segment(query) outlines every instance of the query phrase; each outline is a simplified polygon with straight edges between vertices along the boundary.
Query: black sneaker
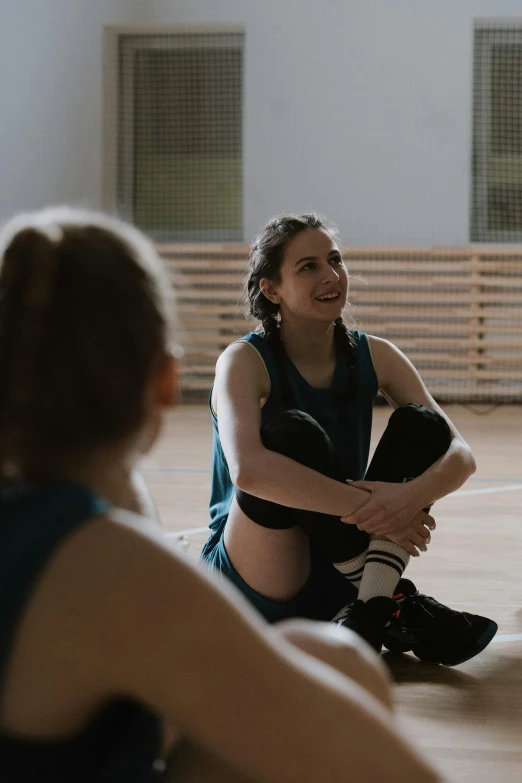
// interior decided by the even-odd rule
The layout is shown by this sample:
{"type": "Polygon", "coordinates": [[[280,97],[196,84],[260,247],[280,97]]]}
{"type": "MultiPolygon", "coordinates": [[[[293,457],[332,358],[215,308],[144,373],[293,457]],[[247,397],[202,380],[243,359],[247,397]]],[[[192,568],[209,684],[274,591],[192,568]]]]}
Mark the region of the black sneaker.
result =
{"type": "Polygon", "coordinates": [[[411,650],[420,660],[449,666],[457,665],[472,658],[484,650],[496,634],[498,627],[494,621],[484,617],[454,610],[431,597],[421,594],[410,580],[401,579],[394,597],[400,611],[397,621],[384,631],[383,645],[392,652],[406,652],[411,650]]]}
{"type": "Polygon", "coordinates": [[[385,629],[395,621],[395,616],[398,609],[397,603],[392,599],[385,597],[375,597],[365,602],[358,600],[339,611],[332,621],[339,625],[349,628],[354,631],[371,645],[377,653],[381,652],[385,629]]]}

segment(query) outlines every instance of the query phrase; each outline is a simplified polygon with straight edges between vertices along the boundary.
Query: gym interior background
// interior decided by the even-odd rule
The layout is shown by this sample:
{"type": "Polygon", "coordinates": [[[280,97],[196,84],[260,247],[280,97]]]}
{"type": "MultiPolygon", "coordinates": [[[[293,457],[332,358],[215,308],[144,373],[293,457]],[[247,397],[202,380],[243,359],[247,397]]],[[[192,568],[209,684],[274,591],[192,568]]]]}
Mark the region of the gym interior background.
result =
{"type": "MultiPolygon", "coordinates": [[[[522,476],[522,3],[506,0],[365,0],[220,0],[3,0],[0,7],[0,75],[3,115],[0,137],[0,219],[49,204],[65,203],[108,209],[135,223],[153,237],[169,267],[178,298],[180,340],[184,345],[181,405],[171,414],[161,443],[142,468],[173,541],[196,557],[206,536],[211,432],[206,403],[217,355],[251,326],[242,315],[241,285],[248,258],[248,242],[275,213],[317,211],[338,224],[352,281],[349,315],[361,329],[390,339],[406,352],[475,450],[479,469],[466,486],[436,506],[438,528],[425,563],[413,563],[409,571],[442,600],[464,609],[478,606],[501,625],[496,641],[480,658],[451,671],[405,660],[394,662],[399,719],[454,780],[481,783],[521,783],[522,765],[519,737],[522,714],[522,608],[520,507],[522,476]]],[[[379,405],[375,413],[374,442],[385,427],[387,411],[379,405]]]]}

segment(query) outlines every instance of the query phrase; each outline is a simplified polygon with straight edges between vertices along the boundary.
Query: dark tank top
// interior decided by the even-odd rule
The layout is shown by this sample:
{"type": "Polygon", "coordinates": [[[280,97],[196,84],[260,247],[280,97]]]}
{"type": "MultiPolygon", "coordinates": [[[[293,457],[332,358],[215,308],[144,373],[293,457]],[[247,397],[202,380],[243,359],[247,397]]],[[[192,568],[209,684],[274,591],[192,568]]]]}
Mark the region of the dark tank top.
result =
{"type": "MultiPolygon", "coordinates": [[[[240,340],[249,344],[258,354],[263,362],[270,384],[270,394],[261,412],[262,425],[273,415],[288,405],[286,390],[289,384],[293,400],[291,406],[307,413],[319,422],[329,436],[335,448],[339,464],[345,478],[355,480],[363,478],[366,470],[370,447],[373,406],[379,388],[367,335],[355,330],[351,334],[355,343],[355,363],[351,369],[346,356],[338,347],[332,384],[329,389],[315,388],[308,383],[287,356],[281,362],[273,342],[266,340],[262,332],[250,333],[240,340]],[[350,373],[355,373],[353,388],[349,395],[350,373]]],[[[217,420],[211,404],[213,434],[212,482],[210,502],[211,534],[203,550],[203,558],[211,551],[222,535],[235,491],[220,440],[217,420]]]]}
{"type": "MultiPolygon", "coordinates": [[[[156,778],[154,768],[160,750],[161,726],[159,719],[141,704],[127,698],[111,701],[80,731],[64,739],[33,739],[0,731],[0,780],[4,783],[32,782],[37,783],[148,783],[156,778]]],[[[108,505],[83,486],[67,482],[49,484],[0,488],[0,699],[16,632],[26,605],[43,570],[61,543],[84,523],[95,516],[107,513],[108,505]]]]}

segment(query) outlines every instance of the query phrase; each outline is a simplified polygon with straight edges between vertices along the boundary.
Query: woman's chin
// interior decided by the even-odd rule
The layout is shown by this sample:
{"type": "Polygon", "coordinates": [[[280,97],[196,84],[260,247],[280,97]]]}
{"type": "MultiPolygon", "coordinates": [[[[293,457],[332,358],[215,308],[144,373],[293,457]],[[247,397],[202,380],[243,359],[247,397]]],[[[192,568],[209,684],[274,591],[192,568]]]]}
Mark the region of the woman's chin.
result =
{"type": "Polygon", "coordinates": [[[344,307],[338,305],[336,306],[329,306],[325,307],[323,312],[318,311],[316,316],[317,320],[324,322],[328,322],[332,323],[338,319],[342,317],[344,307]]]}

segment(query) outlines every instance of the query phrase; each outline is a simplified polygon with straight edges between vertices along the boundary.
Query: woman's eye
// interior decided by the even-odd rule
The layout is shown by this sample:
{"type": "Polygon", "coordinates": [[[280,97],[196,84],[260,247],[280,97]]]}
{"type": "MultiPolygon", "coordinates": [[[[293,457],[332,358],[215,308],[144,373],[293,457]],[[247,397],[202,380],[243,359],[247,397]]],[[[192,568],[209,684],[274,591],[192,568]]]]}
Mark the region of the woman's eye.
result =
{"type": "Polygon", "coordinates": [[[336,256],[331,258],[331,262],[335,263],[333,264],[338,264],[338,265],[343,263],[342,259],[340,256],[336,256]]]}
{"type": "Polygon", "coordinates": [[[307,271],[311,270],[315,267],[314,263],[306,263],[308,264],[304,264],[301,268],[302,271],[307,271]]]}

